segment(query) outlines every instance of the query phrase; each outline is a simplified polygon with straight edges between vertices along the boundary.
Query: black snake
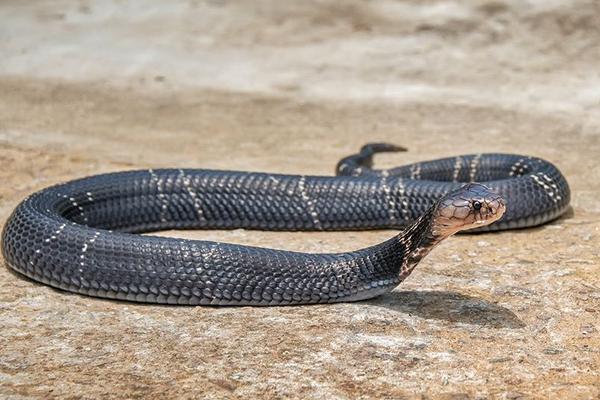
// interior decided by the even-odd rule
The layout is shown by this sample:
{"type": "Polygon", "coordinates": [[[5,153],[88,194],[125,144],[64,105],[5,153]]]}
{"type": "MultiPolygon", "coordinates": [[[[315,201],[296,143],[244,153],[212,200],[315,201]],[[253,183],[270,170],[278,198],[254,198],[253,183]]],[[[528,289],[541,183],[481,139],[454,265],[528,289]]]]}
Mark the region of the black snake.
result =
{"type": "Polygon", "coordinates": [[[539,158],[502,154],[467,155],[413,164],[388,170],[375,170],[370,167],[373,153],[401,149],[388,144],[371,144],[338,164],[338,176],[300,176],[245,172],[192,169],[164,169],[122,172],[93,176],[57,185],[35,193],[19,204],[5,225],[2,235],[3,255],[9,266],[23,275],[57,288],[94,296],[143,302],[177,304],[244,305],[277,305],[350,301],[369,298],[391,290],[409,275],[418,262],[440,241],[458,231],[466,229],[495,230],[534,226],[558,217],[568,208],[570,193],[566,180],[555,166],[539,158]],[[192,229],[334,230],[390,228],[406,228],[403,232],[381,244],[347,253],[311,254],[214,242],[149,236],[137,233],[159,230],[192,229]]]}

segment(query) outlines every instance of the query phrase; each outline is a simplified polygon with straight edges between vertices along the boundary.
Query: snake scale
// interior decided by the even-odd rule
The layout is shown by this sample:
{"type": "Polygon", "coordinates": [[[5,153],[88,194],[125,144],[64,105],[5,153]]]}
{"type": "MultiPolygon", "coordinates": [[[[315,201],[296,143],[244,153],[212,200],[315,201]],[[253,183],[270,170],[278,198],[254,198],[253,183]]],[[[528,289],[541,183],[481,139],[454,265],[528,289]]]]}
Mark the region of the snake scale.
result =
{"type": "Polygon", "coordinates": [[[567,209],[570,198],[569,186],[560,171],[549,162],[533,157],[504,154],[467,155],[413,164],[386,170],[372,169],[372,157],[377,152],[403,150],[390,144],[376,143],[364,146],[359,153],[343,159],[337,166],[338,176],[306,176],[194,169],[164,169],[118,172],[88,177],[52,186],[31,195],[20,203],[9,218],[2,232],[2,249],[5,260],[12,269],[32,279],[60,289],[98,297],[155,303],[225,305],[279,305],[352,301],[374,297],[392,289],[405,279],[424,256],[443,239],[461,230],[499,230],[534,226],[556,218],[567,209]],[[235,228],[274,230],[317,230],[404,229],[399,234],[377,245],[347,253],[311,254],[215,242],[139,235],[144,232],[169,229],[230,229],[235,228]]]}

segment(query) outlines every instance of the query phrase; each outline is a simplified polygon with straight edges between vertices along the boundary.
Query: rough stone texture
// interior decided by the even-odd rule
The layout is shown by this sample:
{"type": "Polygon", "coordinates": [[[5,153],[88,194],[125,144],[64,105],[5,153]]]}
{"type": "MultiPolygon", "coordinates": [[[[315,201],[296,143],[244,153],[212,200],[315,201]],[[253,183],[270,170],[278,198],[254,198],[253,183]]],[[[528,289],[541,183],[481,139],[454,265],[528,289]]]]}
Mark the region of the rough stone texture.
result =
{"type": "MultiPolygon", "coordinates": [[[[573,191],[572,212],[555,222],[539,228],[493,234],[453,237],[431,253],[404,284],[388,295],[362,303],[280,308],[216,308],[151,306],[89,298],[57,291],[12,274],[5,265],[0,268],[0,397],[9,398],[369,398],[585,398],[600,397],[600,176],[600,73],[600,9],[596,1],[549,2],[544,0],[427,1],[321,1],[287,2],[261,0],[251,2],[191,1],[168,7],[168,2],[35,2],[3,1],[0,9],[0,221],[4,221],[20,199],[35,190],[57,182],[94,173],[136,168],[182,166],[330,175],[337,160],[368,141],[390,141],[410,147],[410,153],[378,157],[377,164],[385,166],[463,153],[494,151],[529,153],[555,162],[567,176],[573,191]]],[[[305,251],[345,251],[379,242],[395,232],[281,233],[244,231],[164,233],[168,234],[305,251]]]]}

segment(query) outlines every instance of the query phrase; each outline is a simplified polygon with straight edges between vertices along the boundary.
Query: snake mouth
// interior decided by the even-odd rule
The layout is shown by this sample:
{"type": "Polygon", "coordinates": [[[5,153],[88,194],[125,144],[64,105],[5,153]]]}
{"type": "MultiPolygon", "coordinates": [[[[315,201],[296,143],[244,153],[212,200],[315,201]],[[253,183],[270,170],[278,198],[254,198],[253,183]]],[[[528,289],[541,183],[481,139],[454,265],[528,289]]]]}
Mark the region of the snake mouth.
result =
{"type": "Polygon", "coordinates": [[[488,225],[500,219],[504,214],[506,210],[505,200],[500,196],[483,185],[474,183],[466,185],[454,192],[448,194],[441,199],[437,208],[433,223],[432,229],[435,235],[448,236],[460,231],[476,228],[488,225]]]}

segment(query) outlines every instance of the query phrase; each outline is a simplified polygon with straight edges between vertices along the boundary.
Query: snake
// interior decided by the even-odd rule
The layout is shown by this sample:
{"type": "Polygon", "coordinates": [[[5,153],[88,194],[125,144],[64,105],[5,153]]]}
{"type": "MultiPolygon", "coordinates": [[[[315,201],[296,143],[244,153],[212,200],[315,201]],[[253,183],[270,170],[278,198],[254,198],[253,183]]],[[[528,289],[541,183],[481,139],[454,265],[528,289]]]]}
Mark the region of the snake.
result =
{"type": "Polygon", "coordinates": [[[154,169],[115,172],[85,177],[58,184],[33,193],[18,204],[8,219],[2,231],[2,253],[8,266],[18,274],[58,289],[96,297],[146,303],[229,306],[271,306],[358,301],[375,297],[390,291],[409,276],[419,262],[439,243],[457,232],[492,231],[536,226],[557,218],[569,207],[570,189],[562,173],[552,163],[536,157],[494,153],[464,155],[416,163],[388,169],[373,169],[373,156],[380,152],[405,150],[401,147],[385,143],[371,143],[337,163],[336,176],[314,176],[202,169],[154,169]],[[381,243],[353,251],[333,253],[307,253],[202,240],[193,240],[142,234],[147,232],[176,229],[238,229],[296,231],[391,229],[399,231],[381,243]]]}

